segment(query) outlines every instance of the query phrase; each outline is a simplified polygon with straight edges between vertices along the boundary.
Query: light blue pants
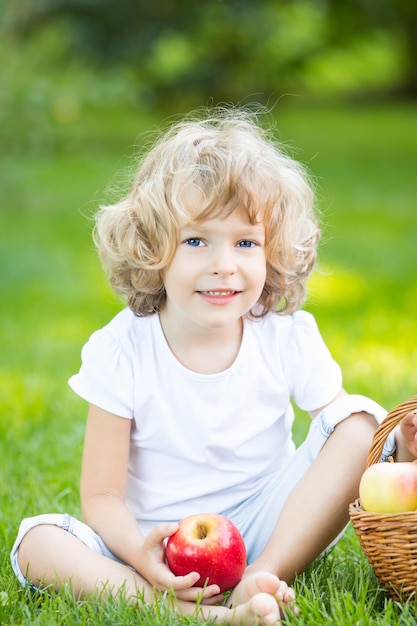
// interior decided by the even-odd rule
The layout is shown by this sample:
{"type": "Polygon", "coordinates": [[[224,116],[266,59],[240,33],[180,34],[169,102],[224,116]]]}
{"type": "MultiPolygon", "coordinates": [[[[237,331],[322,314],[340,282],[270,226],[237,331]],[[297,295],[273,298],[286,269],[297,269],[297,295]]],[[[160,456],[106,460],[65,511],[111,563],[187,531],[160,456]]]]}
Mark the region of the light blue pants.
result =
{"type": "MultiPolygon", "coordinates": [[[[245,541],[248,564],[252,563],[260,555],[272,533],[284,504],[297,483],[310,467],[338,423],[354,412],[365,411],[375,416],[378,423],[385,417],[386,411],[370,399],[362,396],[346,396],[336,401],[324,410],[312,421],[307,437],[303,443],[295,452],[288,465],[277,473],[265,477],[261,480],[257,491],[238,505],[226,510],[221,513],[231,519],[239,529],[245,541]]],[[[23,586],[30,584],[18,565],[18,551],[20,543],[27,532],[37,525],[46,524],[56,525],[70,532],[91,549],[113,560],[120,561],[106,546],[100,537],[87,525],[67,514],[46,514],[23,519],[11,553],[12,567],[23,586]]],[[[393,437],[389,437],[386,443],[382,457],[384,459],[393,453],[395,446],[393,437]]],[[[138,523],[145,534],[160,521],[138,523]]]]}

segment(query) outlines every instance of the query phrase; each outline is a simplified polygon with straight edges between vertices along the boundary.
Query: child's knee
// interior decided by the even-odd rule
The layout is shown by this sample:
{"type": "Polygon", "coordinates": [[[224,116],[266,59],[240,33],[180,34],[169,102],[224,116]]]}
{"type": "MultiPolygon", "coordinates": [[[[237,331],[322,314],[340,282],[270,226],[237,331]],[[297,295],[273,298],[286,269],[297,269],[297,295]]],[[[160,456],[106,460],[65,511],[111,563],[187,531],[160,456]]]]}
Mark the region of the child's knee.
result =
{"type": "Polygon", "coordinates": [[[45,546],[50,546],[55,534],[66,532],[57,526],[50,524],[42,524],[33,527],[24,535],[17,549],[17,559],[20,570],[24,575],[28,572],[30,564],[37,561],[39,551],[44,549],[45,546]]]}
{"type": "Polygon", "coordinates": [[[367,454],[372,443],[373,437],[378,425],[373,415],[365,412],[360,412],[351,415],[336,426],[335,433],[339,431],[339,435],[343,435],[346,445],[348,445],[352,453],[355,451],[360,454],[367,454]]]}

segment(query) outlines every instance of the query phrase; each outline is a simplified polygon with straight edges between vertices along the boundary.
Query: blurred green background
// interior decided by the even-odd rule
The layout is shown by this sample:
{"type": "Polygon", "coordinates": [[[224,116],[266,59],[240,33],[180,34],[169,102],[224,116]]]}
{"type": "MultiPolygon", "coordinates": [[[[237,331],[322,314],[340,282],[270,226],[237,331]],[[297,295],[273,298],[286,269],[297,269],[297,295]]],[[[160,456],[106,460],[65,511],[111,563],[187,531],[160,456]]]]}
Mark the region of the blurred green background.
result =
{"type": "MultiPolygon", "coordinates": [[[[417,166],[417,5],[407,0],[202,0],[198,1],[92,0],[3,0],[0,9],[0,444],[5,501],[17,487],[22,498],[0,509],[3,531],[9,538],[10,520],[69,501],[72,511],[78,502],[77,485],[86,406],[67,388],[67,378],[79,368],[81,346],[95,329],[107,322],[122,306],[108,288],[91,241],[91,217],[98,204],[116,195],[128,182],[135,155],[148,131],[196,107],[224,102],[248,105],[259,102],[267,108],[266,123],[275,122],[277,135],[294,157],[306,164],[316,178],[324,232],[317,272],[311,277],[307,307],[315,314],[325,339],[344,371],[347,390],[370,395],[389,409],[417,392],[417,278],[417,166]]],[[[305,431],[307,421],[300,415],[296,435],[298,441],[305,431]]]]}

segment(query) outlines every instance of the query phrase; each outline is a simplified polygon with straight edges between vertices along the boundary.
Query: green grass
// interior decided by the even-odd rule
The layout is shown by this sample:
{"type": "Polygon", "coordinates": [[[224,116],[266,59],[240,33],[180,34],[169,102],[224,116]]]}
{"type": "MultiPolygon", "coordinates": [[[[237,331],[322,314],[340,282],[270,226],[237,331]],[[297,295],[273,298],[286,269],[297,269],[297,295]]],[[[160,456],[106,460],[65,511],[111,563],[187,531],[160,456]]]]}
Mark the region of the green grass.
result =
{"type": "MultiPolygon", "coordinates": [[[[33,595],[19,588],[7,558],[21,517],[41,512],[67,510],[79,516],[78,482],[86,406],[67,388],[67,378],[79,368],[80,348],[90,333],[110,319],[121,306],[106,284],[91,242],[89,217],[103,198],[108,182],[119,184],[119,172],[127,165],[138,133],[159,121],[117,110],[92,117],[86,114],[59,131],[59,141],[34,149],[0,155],[0,415],[0,532],[1,536],[0,593],[0,624],[62,624],[196,624],[194,619],[181,619],[157,605],[140,613],[122,602],[76,604],[67,593],[49,596],[33,595]]],[[[417,300],[417,229],[415,160],[417,153],[417,110],[404,106],[305,111],[293,101],[279,106],[276,113],[280,137],[317,177],[324,229],[319,268],[310,280],[308,308],[314,312],[327,343],[343,369],[348,391],[365,393],[390,408],[417,392],[417,356],[415,304],[417,300]]],[[[391,602],[381,590],[351,528],[333,552],[295,580],[302,617],[287,617],[290,624],[342,626],[377,624],[384,626],[416,623],[415,607],[391,602]]],[[[295,435],[298,442],[303,438],[309,420],[298,412],[295,435]]]]}

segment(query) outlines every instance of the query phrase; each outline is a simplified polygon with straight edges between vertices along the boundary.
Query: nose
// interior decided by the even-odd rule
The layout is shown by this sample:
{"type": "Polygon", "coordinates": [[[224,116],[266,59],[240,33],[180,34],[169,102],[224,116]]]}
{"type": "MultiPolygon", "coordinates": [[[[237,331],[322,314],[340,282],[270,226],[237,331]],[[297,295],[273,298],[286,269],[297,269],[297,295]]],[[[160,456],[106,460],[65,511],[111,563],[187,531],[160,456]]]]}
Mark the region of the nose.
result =
{"type": "Polygon", "coordinates": [[[211,270],[212,274],[222,276],[229,276],[235,274],[237,270],[236,266],[236,262],[232,251],[223,247],[214,251],[213,252],[211,266],[211,270]]]}

